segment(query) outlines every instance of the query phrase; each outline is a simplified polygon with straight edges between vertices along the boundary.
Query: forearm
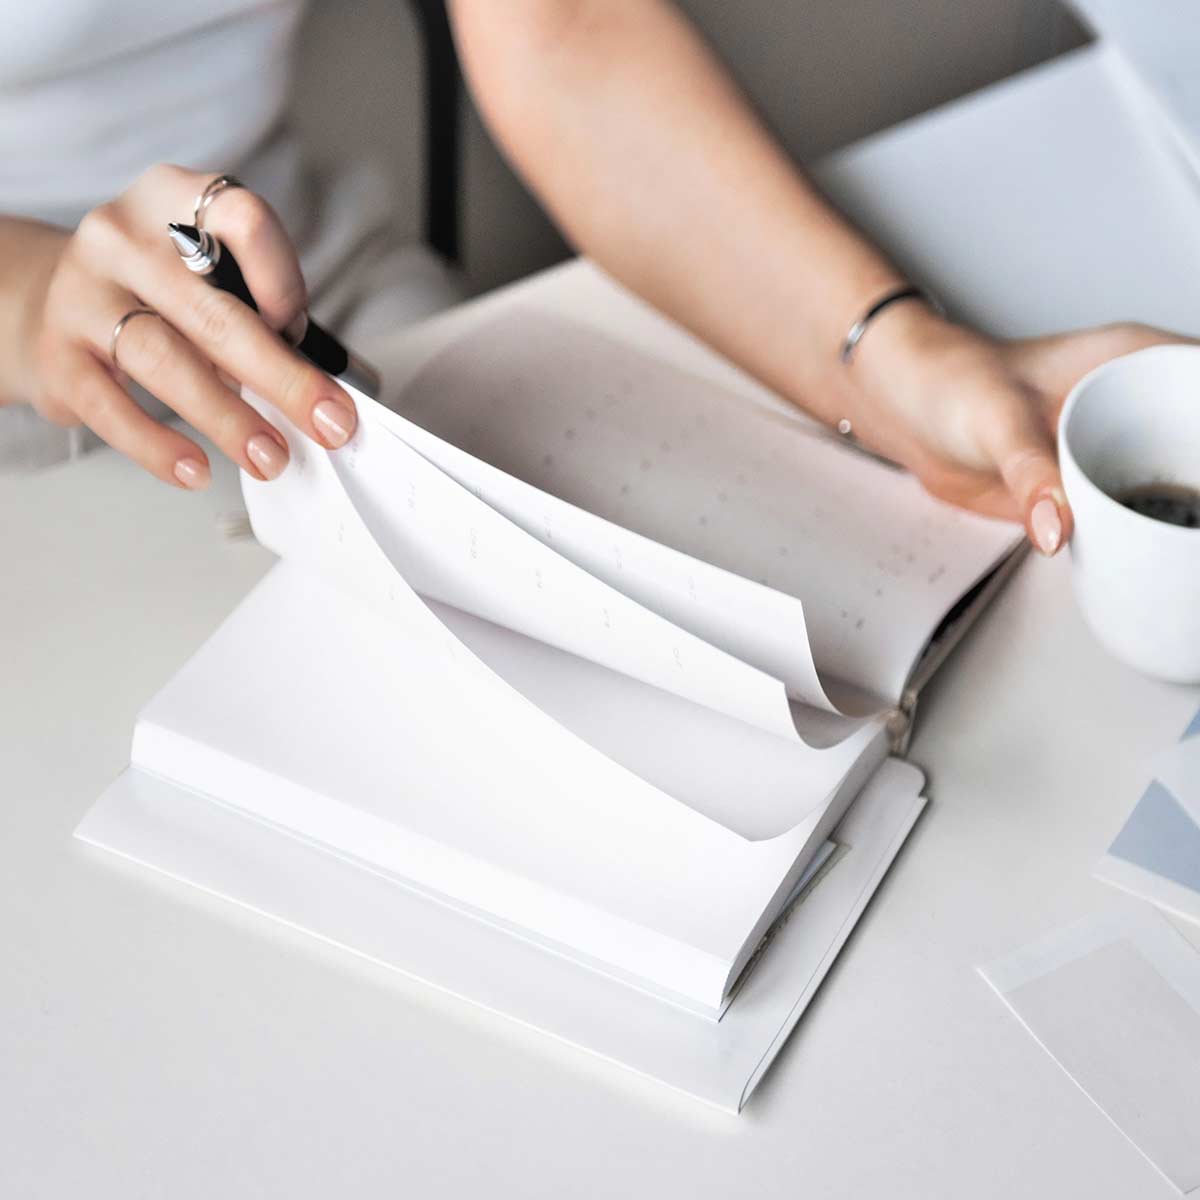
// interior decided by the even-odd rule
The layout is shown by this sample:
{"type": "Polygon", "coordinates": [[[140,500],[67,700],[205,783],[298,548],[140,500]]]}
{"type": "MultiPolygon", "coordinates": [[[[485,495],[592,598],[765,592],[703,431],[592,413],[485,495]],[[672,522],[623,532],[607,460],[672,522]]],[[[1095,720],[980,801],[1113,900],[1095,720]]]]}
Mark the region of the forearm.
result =
{"type": "Polygon", "coordinates": [[[531,0],[496,5],[489,0],[457,0],[453,8],[460,51],[479,104],[501,144],[575,245],[621,281],[783,394],[828,422],[844,413],[853,383],[836,360],[840,340],[867,303],[900,279],[886,258],[827,205],[780,151],[696,33],[670,5],[660,0],[602,0],[598,3],[531,0]]]}
{"type": "Polygon", "coordinates": [[[34,313],[45,291],[56,260],[69,235],[66,231],[39,222],[0,215],[0,405],[30,401],[33,389],[29,366],[34,313]]]}

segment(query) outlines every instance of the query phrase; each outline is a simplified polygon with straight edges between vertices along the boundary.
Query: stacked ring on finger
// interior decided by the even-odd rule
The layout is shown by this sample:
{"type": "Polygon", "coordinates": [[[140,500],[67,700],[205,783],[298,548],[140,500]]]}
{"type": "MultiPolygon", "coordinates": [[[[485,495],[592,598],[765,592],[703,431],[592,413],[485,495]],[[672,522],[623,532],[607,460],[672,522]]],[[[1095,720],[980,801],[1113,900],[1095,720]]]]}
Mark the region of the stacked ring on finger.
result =
{"type": "Polygon", "coordinates": [[[207,184],[203,190],[196,198],[193,208],[193,225],[199,229],[204,229],[204,216],[214,200],[225,190],[244,188],[244,184],[234,176],[230,174],[220,174],[207,184]]]}
{"type": "Polygon", "coordinates": [[[109,340],[109,358],[114,368],[119,371],[121,370],[117,355],[119,339],[126,326],[134,319],[140,316],[159,316],[153,308],[139,306],[128,311],[115,323],[109,340]]]}

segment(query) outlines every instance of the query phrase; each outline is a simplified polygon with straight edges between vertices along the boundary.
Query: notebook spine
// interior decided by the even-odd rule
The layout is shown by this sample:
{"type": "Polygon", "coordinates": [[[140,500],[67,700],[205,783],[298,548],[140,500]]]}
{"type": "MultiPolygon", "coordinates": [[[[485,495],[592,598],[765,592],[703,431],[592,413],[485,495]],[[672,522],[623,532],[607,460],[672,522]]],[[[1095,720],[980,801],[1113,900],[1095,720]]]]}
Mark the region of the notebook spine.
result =
{"type": "Polygon", "coordinates": [[[899,705],[889,714],[887,722],[887,731],[890,739],[891,751],[896,756],[903,757],[907,755],[919,696],[917,689],[908,687],[902,694],[899,705]]]}

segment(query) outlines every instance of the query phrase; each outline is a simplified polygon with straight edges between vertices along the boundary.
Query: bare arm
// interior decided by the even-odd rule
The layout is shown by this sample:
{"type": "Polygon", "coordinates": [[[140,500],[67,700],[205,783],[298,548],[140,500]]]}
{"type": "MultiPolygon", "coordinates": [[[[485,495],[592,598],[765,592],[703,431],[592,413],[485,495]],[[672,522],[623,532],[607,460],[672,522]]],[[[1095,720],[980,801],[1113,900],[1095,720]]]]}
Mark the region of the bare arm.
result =
{"type": "Polygon", "coordinates": [[[932,492],[963,505],[1025,521],[1037,545],[1052,553],[1070,533],[1070,519],[1054,457],[1052,430],[1060,403],[1073,378],[1105,358],[1166,336],[1132,325],[1028,343],[998,344],[941,319],[918,303],[897,304],[874,323],[849,368],[838,360],[839,345],[856,317],[901,278],[886,257],[827,204],[776,145],[698,34],[667,0],[454,0],[452,16],[464,67],[483,113],[502,146],[576,246],[618,279],[802,408],[829,424],[848,417],[861,440],[912,469],[932,492]]]}
{"type": "Polygon", "coordinates": [[[515,164],[535,188],[569,238],[618,279],[764,380],[826,420],[837,420],[844,373],[836,370],[836,347],[867,301],[902,280],[891,264],[829,207],[783,155],[702,41],[674,7],[658,0],[525,0],[497,5],[486,0],[458,0],[452,5],[464,63],[486,117],[515,164]]]}

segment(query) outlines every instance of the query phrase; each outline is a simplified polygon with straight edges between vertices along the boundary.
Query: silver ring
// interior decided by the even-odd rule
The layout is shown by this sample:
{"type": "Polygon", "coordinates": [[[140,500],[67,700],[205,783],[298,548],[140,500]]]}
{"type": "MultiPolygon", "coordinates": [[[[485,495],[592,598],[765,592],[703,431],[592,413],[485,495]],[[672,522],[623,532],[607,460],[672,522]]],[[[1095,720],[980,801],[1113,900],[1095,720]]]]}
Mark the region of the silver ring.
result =
{"type": "Polygon", "coordinates": [[[158,316],[156,311],[148,307],[139,307],[129,311],[120,318],[114,326],[110,339],[109,348],[109,356],[113,366],[116,370],[121,370],[117,357],[118,342],[121,334],[128,323],[137,317],[143,315],[158,316]]]}
{"type": "Polygon", "coordinates": [[[206,213],[213,200],[226,189],[235,188],[244,188],[244,184],[233,175],[221,174],[210,181],[200,194],[196,198],[193,211],[193,225],[199,229],[203,229],[203,221],[206,213]]]}

